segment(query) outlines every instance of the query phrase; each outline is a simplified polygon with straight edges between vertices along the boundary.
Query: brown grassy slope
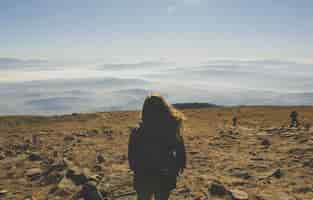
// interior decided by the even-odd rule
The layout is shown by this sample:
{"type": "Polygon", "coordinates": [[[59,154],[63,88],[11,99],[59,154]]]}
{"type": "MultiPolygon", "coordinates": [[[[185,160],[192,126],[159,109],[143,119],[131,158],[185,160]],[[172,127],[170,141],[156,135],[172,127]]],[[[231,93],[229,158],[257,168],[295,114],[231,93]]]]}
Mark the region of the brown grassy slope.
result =
{"type": "MultiPolygon", "coordinates": [[[[178,189],[172,194],[172,199],[195,199],[200,196],[208,195],[208,189],[212,180],[218,180],[231,189],[239,189],[248,193],[250,199],[279,199],[287,195],[290,199],[313,200],[313,130],[297,129],[299,130],[280,129],[286,132],[281,132],[276,128],[287,127],[289,123],[289,113],[293,110],[298,110],[300,122],[313,123],[313,107],[262,107],[207,108],[183,110],[187,118],[185,125],[184,137],[188,154],[188,166],[183,175],[179,178],[178,189]],[[238,128],[231,128],[231,119],[235,114],[238,118],[238,128]],[[277,169],[282,169],[283,177],[279,178],[269,176],[277,169]],[[264,140],[268,141],[270,145],[261,145],[264,140]]],[[[0,150],[5,156],[0,162],[0,189],[8,190],[3,199],[23,199],[28,196],[32,196],[37,199],[57,199],[57,195],[48,195],[57,183],[49,184],[43,184],[38,180],[29,180],[24,173],[29,169],[36,167],[43,169],[47,168],[49,163],[42,161],[31,161],[26,157],[33,152],[38,152],[44,158],[54,162],[61,160],[65,157],[71,160],[79,167],[88,169],[94,174],[100,175],[102,178],[98,186],[102,190],[107,191],[111,197],[132,190],[131,181],[131,173],[128,168],[127,161],[127,143],[129,132],[129,127],[135,126],[139,119],[139,112],[108,112],[104,113],[82,114],[53,117],[35,117],[31,116],[17,117],[0,117],[0,150]],[[36,134],[40,141],[36,146],[25,147],[25,144],[31,144],[31,139],[36,134]],[[96,163],[96,154],[102,155],[105,160],[101,163],[96,163]]],[[[61,199],[69,199],[73,192],[69,192],[61,199]]],[[[212,197],[210,199],[226,199],[230,197],[212,197]]],[[[128,196],[123,199],[134,199],[134,196],[128,196]]]]}

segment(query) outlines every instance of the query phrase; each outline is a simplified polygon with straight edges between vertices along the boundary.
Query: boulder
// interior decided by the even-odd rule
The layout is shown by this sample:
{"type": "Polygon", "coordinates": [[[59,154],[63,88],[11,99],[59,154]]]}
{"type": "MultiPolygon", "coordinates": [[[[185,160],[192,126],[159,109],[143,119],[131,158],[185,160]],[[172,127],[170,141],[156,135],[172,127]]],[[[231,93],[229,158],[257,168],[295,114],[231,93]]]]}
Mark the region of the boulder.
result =
{"type": "Polygon", "coordinates": [[[233,189],[235,190],[231,190],[229,191],[231,195],[231,197],[235,200],[248,200],[248,194],[246,192],[239,190],[233,189]]]}
{"type": "Polygon", "coordinates": [[[105,160],[105,159],[103,155],[99,153],[97,153],[96,158],[96,162],[99,163],[99,164],[104,162],[105,160]]]}
{"type": "Polygon", "coordinates": [[[70,179],[77,185],[81,185],[89,181],[88,177],[83,173],[83,171],[77,168],[70,168],[72,169],[68,169],[66,173],[66,177],[70,179]]]}
{"type": "Polygon", "coordinates": [[[252,174],[251,176],[249,172],[242,168],[232,168],[228,170],[230,174],[230,175],[240,178],[244,179],[248,179],[252,178],[252,174]]]}
{"type": "Polygon", "coordinates": [[[270,146],[271,144],[270,140],[266,138],[261,141],[261,145],[266,146],[270,146]]]}
{"type": "Polygon", "coordinates": [[[0,190],[0,198],[7,194],[9,192],[6,190],[0,190]]]}
{"type": "Polygon", "coordinates": [[[76,140],[75,139],[75,137],[71,135],[67,135],[64,137],[64,141],[68,142],[76,140]]]}
{"type": "Polygon", "coordinates": [[[36,179],[40,178],[41,175],[43,171],[39,168],[33,168],[28,170],[25,172],[25,175],[32,180],[36,180],[36,179]]]}
{"type": "Polygon", "coordinates": [[[30,154],[28,158],[30,161],[39,161],[43,159],[41,155],[37,152],[34,152],[30,154]]]}
{"type": "Polygon", "coordinates": [[[271,176],[275,177],[276,178],[282,178],[284,175],[285,174],[283,170],[279,168],[280,169],[277,169],[273,172],[271,176]]]}
{"type": "Polygon", "coordinates": [[[98,190],[95,183],[93,182],[86,182],[88,183],[84,184],[81,192],[81,197],[85,200],[105,200],[105,199],[101,192],[99,191],[98,190]]]}
{"type": "Polygon", "coordinates": [[[49,193],[51,194],[49,195],[58,196],[65,197],[65,196],[77,193],[80,191],[80,187],[75,185],[71,180],[65,177],[63,177],[63,178],[57,185],[57,186],[52,188],[49,193]]]}
{"type": "Polygon", "coordinates": [[[306,167],[313,168],[313,159],[305,161],[304,160],[303,167],[306,167]]]}
{"type": "Polygon", "coordinates": [[[6,158],[6,156],[4,152],[0,151],[0,160],[2,160],[6,158]]]}
{"type": "Polygon", "coordinates": [[[209,191],[211,195],[222,196],[226,195],[227,194],[227,190],[226,188],[221,182],[214,180],[211,184],[209,191]]]}
{"type": "Polygon", "coordinates": [[[55,163],[50,166],[42,173],[42,177],[41,182],[43,184],[49,185],[50,184],[55,184],[59,182],[63,178],[65,174],[65,169],[66,171],[67,167],[64,162],[59,162],[61,163],[55,163]]]}

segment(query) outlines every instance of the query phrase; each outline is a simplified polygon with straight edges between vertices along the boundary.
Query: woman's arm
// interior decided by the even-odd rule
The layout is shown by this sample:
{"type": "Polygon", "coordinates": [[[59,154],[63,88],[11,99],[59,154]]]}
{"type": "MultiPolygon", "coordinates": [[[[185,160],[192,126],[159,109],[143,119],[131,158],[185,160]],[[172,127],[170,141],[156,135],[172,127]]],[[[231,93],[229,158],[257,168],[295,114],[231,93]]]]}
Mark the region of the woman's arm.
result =
{"type": "Polygon", "coordinates": [[[133,171],[135,170],[135,135],[137,131],[137,128],[135,128],[131,130],[131,133],[129,137],[128,150],[128,160],[130,169],[133,171]]]}
{"type": "Polygon", "coordinates": [[[184,141],[182,134],[183,129],[182,127],[178,127],[176,131],[177,135],[177,137],[178,141],[176,149],[177,153],[178,163],[178,169],[180,173],[182,173],[184,169],[185,167],[186,169],[186,153],[184,141]]]}
{"type": "Polygon", "coordinates": [[[181,172],[182,173],[184,169],[185,167],[186,169],[186,153],[183,137],[181,136],[180,135],[181,139],[179,143],[177,151],[179,158],[179,169],[181,172]]]}

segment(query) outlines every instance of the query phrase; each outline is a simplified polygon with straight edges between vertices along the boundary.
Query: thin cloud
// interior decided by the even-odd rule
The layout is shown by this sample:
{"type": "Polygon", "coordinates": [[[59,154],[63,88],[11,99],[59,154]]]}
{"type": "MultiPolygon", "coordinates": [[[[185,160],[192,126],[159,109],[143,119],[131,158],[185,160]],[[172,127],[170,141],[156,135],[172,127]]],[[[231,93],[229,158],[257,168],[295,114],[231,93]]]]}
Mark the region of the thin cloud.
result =
{"type": "Polygon", "coordinates": [[[202,0],[177,0],[173,1],[168,5],[166,9],[167,9],[167,13],[170,15],[174,14],[174,13],[182,7],[189,6],[200,5],[202,2],[202,0]]]}

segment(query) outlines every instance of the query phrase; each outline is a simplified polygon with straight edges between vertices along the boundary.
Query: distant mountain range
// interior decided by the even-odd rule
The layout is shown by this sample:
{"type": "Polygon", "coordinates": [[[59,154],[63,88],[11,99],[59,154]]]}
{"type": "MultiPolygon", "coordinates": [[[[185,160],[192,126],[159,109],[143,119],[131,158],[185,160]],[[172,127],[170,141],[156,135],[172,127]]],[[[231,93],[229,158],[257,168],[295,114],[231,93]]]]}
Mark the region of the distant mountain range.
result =
{"type": "Polygon", "coordinates": [[[11,68],[9,69],[15,68],[20,69],[18,68],[31,67],[38,67],[43,65],[47,65],[48,63],[48,61],[42,60],[37,60],[33,59],[29,60],[25,60],[13,58],[1,58],[0,56],[0,69],[4,69],[11,68]]]}
{"type": "Polygon", "coordinates": [[[178,109],[185,109],[200,108],[206,108],[215,107],[219,107],[218,105],[209,103],[174,103],[173,106],[178,109]]]}

